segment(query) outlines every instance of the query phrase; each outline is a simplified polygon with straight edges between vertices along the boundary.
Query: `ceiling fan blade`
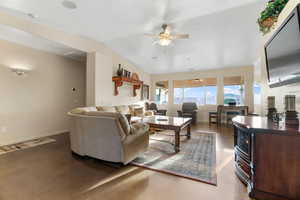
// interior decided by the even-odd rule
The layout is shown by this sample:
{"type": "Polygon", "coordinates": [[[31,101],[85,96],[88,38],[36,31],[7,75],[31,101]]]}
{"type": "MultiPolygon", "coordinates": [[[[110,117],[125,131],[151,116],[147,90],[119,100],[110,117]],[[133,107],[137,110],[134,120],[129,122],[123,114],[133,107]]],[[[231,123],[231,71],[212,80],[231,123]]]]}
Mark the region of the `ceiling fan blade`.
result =
{"type": "Polygon", "coordinates": [[[143,35],[150,37],[155,37],[155,38],[159,37],[159,36],[155,34],[150,34],[146,33],[143,35]]]}
{"type": "Polygon", "coordinates": [[[189,38],[189,34],[176,34],[171,36],[173,37],[171,38],[176,39],[188,39],[189,38]]]}

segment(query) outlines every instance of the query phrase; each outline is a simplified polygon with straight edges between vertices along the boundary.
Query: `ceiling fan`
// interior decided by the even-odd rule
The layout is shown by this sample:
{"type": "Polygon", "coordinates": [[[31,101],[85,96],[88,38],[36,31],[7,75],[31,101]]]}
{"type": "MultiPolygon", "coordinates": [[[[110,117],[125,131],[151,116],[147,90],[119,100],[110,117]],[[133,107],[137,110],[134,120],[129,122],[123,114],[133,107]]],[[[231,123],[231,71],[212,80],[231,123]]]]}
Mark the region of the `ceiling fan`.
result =
{"type": "Polygon", "coordinates": [[[178,39],[187,39],[189,38],[189,34],[171,34],[171,27],[169,25],[165,24],[163,24],[162,27],[163,31],[158,34],[159,35],[153,34],[145,34],[146,36],[155,37],[153,38],[158,38],[158,40],[154,42],[154,44],[158,44],[157,43],[162,46],[168,46],[173,40],[178,39]]]}

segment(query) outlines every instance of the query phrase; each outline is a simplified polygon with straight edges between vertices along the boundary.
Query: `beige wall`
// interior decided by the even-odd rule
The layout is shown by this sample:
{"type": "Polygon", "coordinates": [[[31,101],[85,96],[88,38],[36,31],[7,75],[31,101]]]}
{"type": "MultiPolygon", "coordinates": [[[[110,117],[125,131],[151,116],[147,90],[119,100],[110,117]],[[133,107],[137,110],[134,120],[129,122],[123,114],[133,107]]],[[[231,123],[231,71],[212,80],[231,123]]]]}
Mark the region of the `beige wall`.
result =
{"type": "Polygon", "coordinates": [[[85,63],[81,63],[59,56],[8,42],[4,41],[0,41],[0,89],[1,93],[0,104],[0,145],[9,144],[34,138],[58,133],[69,130],[69,121],[66,112],[73,108],[84,105],[85,97],[85,63]],[[18,76],[9,69],[9,67],[27,67],[32,70],[23,76],[18,76]],[[77,88],[76,92],[72,92],[72,88],[77,88]]]}
{"type": "Polygon", "coordinates": [[[300,84],[297,84],[291,85],[275,88],[269,88],[268,84],[266,66],[264,48],[265,43],[271,38],[274,33],[282,23],[285,19],[297,5],[300,1],[298,0],[290,0],[280,15],[277,23],[273,31],[269,33],[262,38],[261,53],[261,57],[260,70],[261,70],[260,77],[261,75],[260,80],[259,78],[262,88],[262,113],[265,114],[267,113],[267,97],[270,96],[275,96],[276,100],[276,107],[280,113],[284,111],[284,96],[288,94],[295,94],[297,97],[297,110],[299,113],[300,109],[300,84]]]}
{"type": "MultiPolygon", "coordinates": [[[[253,111],[253,73],[254,67],[241,67],[237,68],[227,68],[215,70],[197,71],[193,72],[181,73],[166,74],[158,75],[151,75],[152,84],[152,88],[151,93],[152,100],[154,100],[155,92],[155,83],[158,81],[169,81],[169,96],[168,100],[169,104],[167,105],[160,105],[160,107],[168,109],[168,115],[176,116],[178,111],[181,107],[181,105],[177,105],[173,103],[173,80],[185,80],[199,78],[203,78],[216,77],[217,79],[218,94],[217,99],[217,104],[223,104],[224,93],[223,88],[224,88],[223,79],[224,77],[233,76],[241,76],[244,78],[245,86],[245,105],[249,105],[250,111],[253,111]]],[[[198,117],[199,121],[208,121],[208,111],[216,111],[217,105],[205,105],[203,106],[199,106],[199,110],[198,117]]]]}

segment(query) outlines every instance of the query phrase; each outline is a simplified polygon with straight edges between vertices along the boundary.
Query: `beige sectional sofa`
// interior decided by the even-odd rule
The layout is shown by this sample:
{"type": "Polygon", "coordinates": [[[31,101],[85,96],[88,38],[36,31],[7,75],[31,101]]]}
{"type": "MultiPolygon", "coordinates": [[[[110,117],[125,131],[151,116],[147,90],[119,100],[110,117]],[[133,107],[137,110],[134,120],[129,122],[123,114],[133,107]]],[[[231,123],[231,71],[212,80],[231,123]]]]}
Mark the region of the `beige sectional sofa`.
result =
{"type": "Polygon", "coordinates": [[[135,123],[130,125],[124,114],[129,114],[141,116],[148,116],[152,113],[142,111],[138,106],[133,105],[131,106],[113,106],[89,107],[77,108],[69,112],[68,114],[71,118],[72,124],[70,135],[71,143],[71,149],[73,152],[82,156],[88,156],[107,161],[114,162],[120,162],[124,164],[128,163],[137,157],[139,153],[141,153],[147,150],[149,142],[149,125],[142,123],[135,123]]]}

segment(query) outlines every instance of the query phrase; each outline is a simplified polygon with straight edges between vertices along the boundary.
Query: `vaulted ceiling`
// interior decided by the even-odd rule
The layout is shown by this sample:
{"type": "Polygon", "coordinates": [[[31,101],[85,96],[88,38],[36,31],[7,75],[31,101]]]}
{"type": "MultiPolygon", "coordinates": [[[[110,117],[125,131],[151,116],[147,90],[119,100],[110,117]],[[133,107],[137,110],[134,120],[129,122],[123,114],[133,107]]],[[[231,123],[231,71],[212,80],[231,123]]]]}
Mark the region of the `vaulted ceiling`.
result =
{"type": "Polygon", "coordinates": [[[1,0],[0,4],[1,10],[37,23],[46,24],[64,31],[94,39],[103,43],[149,73],[162,73],[212,69],[229,67],[253,65],[259,54],[260,37],[256,21],[258,15],[266,1],[256,0],[221,0],[137,0],[72,0],[77,5],[77,9],[68,9],[62,6],[62,0],[43,1],[39,0],[1,0]],[[144,33],[159,33],[162,23],[171,24],[174,33],[190,33],[190,40],[176,40],[172,45],[165,47],[153,44],[153,38],[145,37],[144,33]]]}

